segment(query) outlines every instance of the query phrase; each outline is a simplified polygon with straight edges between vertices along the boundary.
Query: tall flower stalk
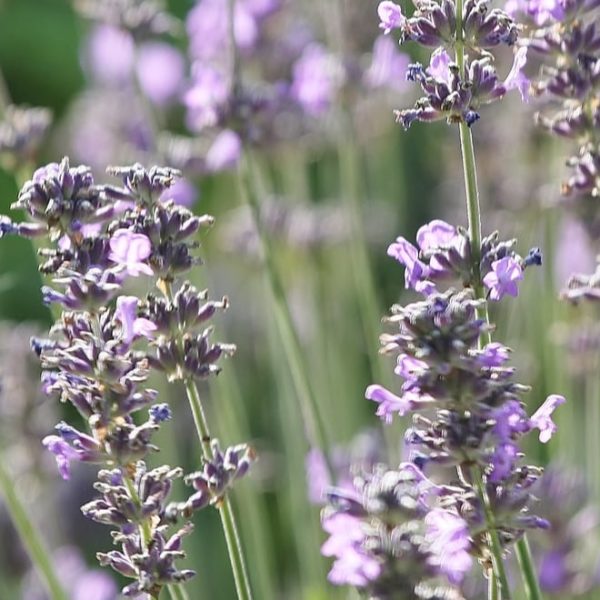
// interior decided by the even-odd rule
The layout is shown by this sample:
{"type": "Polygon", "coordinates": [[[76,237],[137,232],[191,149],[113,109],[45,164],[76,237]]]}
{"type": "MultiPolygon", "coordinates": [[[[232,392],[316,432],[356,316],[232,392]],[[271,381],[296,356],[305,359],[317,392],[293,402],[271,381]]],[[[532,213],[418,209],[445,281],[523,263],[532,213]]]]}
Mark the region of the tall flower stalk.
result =
{"type": "Polygon", "coordinates": [[[239,598],[252,598],[237,528],[228,494],[235,481],[246,474],[255,455],[245,443],[221,450],[218,440],[211,438],[195,382],[220,372],[217,361],[235,350],[233,345],[211,342],[211,328],[205,326],[213,315],[227,307],[227,298],[215,302],[179,277],[200,261],[192,253],[198,244],[190,238],[214,220],[209,216],[198,217],[168,198],[169,189],[180,174],[173,169],[156,167],[146,171],[141,165],[108,168],[110,173],[122,179],[122,186],[96,184],[88,166],[70,167],[68,158],[37,170],[22,188],[14,207],[25,209],[32,221],[17,223],[0,216],[0,235],[48,236],[52,244],[39,250],[43,260],[39,270],[53,276],[53,285],[42,287],[43,300],[62,309],[48,339],[32,339],[32,347],[42,362],[44,391],[74,405],[86,424],[85,432],[63,421],[56,426],[56,434],[47,436],[42,443],[56,458],[60,474],[68,480],[72,461],[102,465],[95,488],[100,495],[82,507],[82,512],[94,521],[114,527],[113,540],[121,549],[98,553],[99,562],[134,580],[122,590],[125,597],[145,594],[157,600],[165,587],[177,598],[186,598],[186,592],[177,586],[194,576],[193,570],[177,568],[176,561],[184,557],[181,539],[192,531],[191,515],[208,505],[220,509],[239,598]],[[167,403],[154,403],[158,392],[143,386],[152,369],[165,374],[170,381],[182,380],[188,390],[202,450],[202,469],[184,478],[195,490],[184,502],[169,501],[174,480],[183,476],[182,468],[165,465],[150,469],[145,460],[157,448],[150,438],[173,415],[167,403]],[[163,294],[162,299],[149,292],[143,299],[121,293],[129,278],[151,277],[163,294]],[[148,417],[140,424],[131,416],[146,408],[148,417]]]}
{"type": "MultiPolygon", "coordinates": [[[[381,336],[382,352],[399,352],[395,373],[403,379],[401,396],[375,384],[368,387],[365,396],[378,404],[377,414],[389,424],[394,414],[413,413],[413,426],[407,434],[414,469],[433,463],[455,468],[459,482],[434,494],[445,509],[452,507],[458,512],[439,513],[436,502],[431,503],[424,522],[433,521],[440,530],[460,530],[460,543],[455,550],[476,555],[488,571],[490,597],[510,600],[511,594],[503,561],[504,548],[515,543],[529,598],[539,598],[539,589],[524,536],[526,528],[547,527],[547,523],[530,512],[533,500],[530,488],[542,472],[531,466],[518,467],[520,452],[517,440],[533,428],[540,428],[540,440],[546,443],[556,428],[549,417],[554,409],[565,401],[561,396],[552,396],[528,419],[519,397],[527,388],[511,381],[513,370],[503,366],[508,358],[508,349],[492,341],[486,301],[498,301],[507,295],[516,296],[525,268],[541,264],[541,252],[535,247],[523,259],[512,249],[517,240],[501,241],[497,232],[483,239],[471,126],[480,119],[479,107],[500,99],[509,89],[517,88],[526,99],[530,83],[522,73],[527,51],[518,50],[513,67],[504,81],[499,80],[490,50],[499,45],[514,45],[518,28],[508,15],[497,8],[488,12],[488,2],[442,0],[441,4],[414,2],[417,10],[409,19],[393,1],[380,2],[378,11],[384,33],[399,29],[401,42],[411,40],[435,49],[427,68],[417,63],[408,66],[407,78],[420,84],[425,94],[412,109],[397,111],[397,119],[406,129],[413,122],[444,120],[459,127],[467,200],[468,232],[436,219],[417,231],[418,248],[400,236],[387,252],[406,267],[405,285],[426,296],[424,301],[393,307],[389,320],[399,332],[381,336]],[[438,286],[447,282],[463,286],[463,292],[451,287],[441,293],[438,286]],[[456,53],[453,61],[446,49],[456,53]]],[[[337,560],[329,577],[336,583],[349,583],[366,589],[377,598],[390,597],[378,589],[394,575],[400,546],[385,544],[383,553],[370,537],[374,508],[362,505],[370,526],[358,522],[350,544],[333,543],[337,560]],[[356,564],[369,569],[358,572],[356,564]]],[[[424,572],[422,578],[444,575],[450,583],[458,583],[465,571],[446,572],[424,572]]],[[[340,505],[339,494],[331,499],[346,513],[358,515],[347,495],[340,505]]],[[[421,557],[426,564],[438,564],[435,556],[421,557]]],[[[323,526],[336,537],[327,516],[323,526]]],[[[415,595],[421,584],[409,583],[415,595]]],[[[360,496],[361,482],[354,482],[360,496]]],[[[459,563],[468,568],[466,558],[459,563]]]]}

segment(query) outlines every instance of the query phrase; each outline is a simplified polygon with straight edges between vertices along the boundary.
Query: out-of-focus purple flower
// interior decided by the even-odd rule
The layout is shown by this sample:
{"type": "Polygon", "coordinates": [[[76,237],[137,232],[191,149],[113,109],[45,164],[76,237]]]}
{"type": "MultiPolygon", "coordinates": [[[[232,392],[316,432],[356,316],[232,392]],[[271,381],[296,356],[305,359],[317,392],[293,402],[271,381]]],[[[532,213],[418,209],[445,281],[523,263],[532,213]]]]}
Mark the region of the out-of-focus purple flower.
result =
{"type": "Polygon", "coordinates": [[[491,342],[485,346],[477,357],[480,364],[485,367],[498,367],[505,363],[509,357],[509,348],[498,342],[491,342]]]}
{"type": "Polygon", "coordinates": [[[220,107],[227,101],[230,90],[230,85],[226,76],[219,70],[206,64],[196,63],[193,68],[192,75],[192,85],[183,96],[183,101],[187,109],[187,115],[186,120],[189,127],[194,131],[198,131],[216,124],[218,120],[220,107]]]}
{"type": "Polygon", "coordinates": [[[115,317],[121,322],[122,332],[121,334],[123,342],[128,345],[132,342],[135,337],[145,337],[150,338],[158,327],[149,319],[137,317],[138,298],[134,296],[121,296],[117,298],[116,304],[115,317]]]}
{"type": "Polygon", "coordinates": [[[55,435],[49,435],[42,440],[42,444],[55,456],[59,472],[63,479],[68,480],[70,477],[70,465],[71,461],[80,461],[80,454],[71,446],[60,437],[55,435]]]}
{"type": "Polygon", "coordinates": [[[87,62],[93,76],[103,83],[116,85],[125,83],[129,81],[134,68],[135,52],[134,40],[129,32],[107,25],[99,25],[90,33],[87,51],[87,62]]]}
{"type": "Polygon", "coordinates": [[[328,468],[322,453],[319,449],[311,448],[305,459],[305,469],[307,474],[308,492],[308,496],[311,503],[316,504],[321,504],[325,498],[324,493],[333,483],[329,475],[328,468]]]}
{"type": "Polygon", "coordinates": [[[407,289],[413,289],[421,291],[417,286],[429,276],[429,269],[427,265],[418,259],[418,249],[402,237],[398,237],[395,243],[393,243],[388,247],[387,254],[398,261],[405,266],[405,284],[407,289]]]}
{"type": "Polygon", "coordinates": [[[427,69],[427,73],[436,80],[442,82],[449,83],[450,73],[449,65],[452,62],[450,56],[443,47],[438,47],[432,54],[430,60],[430,64],[427,69]]]}
{"type": "MultiPolygon", "coordinates": [[[[193,57],[204,61],[222,58],[221,54],[228,51],[228,10],[227,3],[220,0],[200,0],[189,13],[186,22],[186,27],[190,40],[190,51],[193,57]]],[[[237,47],[243,51],[251,49],[256,43],[259,31],[255,16],[248,8],[245,1],[235,3],[234,24],[234,33],[237,47]]]]}
{"type": "Polygon", "coordinates": [[[518,89],[524,102],[528,102],[531,85],[530,81],[526,76],[523,70],[527,62],[527,47],[523,46],[516,51],[512,67],[504,82],[504,85],[507,90],[518,89]]]}
{"type": "Polygon", "coordinates": [[[543,554],[540,565],[538,570],[540,585],[545,592],[553,593],[562,592],[572,576],[567,565],[567,554],[561,549],[553,549],[543,554]]]}
{"type": "Polygon", "coordinates": [[[530,420],[531,426],[540,430],[539,439],[541,443],[547,443],[551,438],[553,434],[557,431],[557,427],[551,418],[552,414],[556,408],[566,402],[565,398],[560,395],[554,394],[547,397],[545,401],[531,417],[530,420]]]}
{"type": "Polygon", "coordinates": [[[180,178],[175,182],[161,194],[160,199],[163,203],[169,200],[174,200],[176,204],[188,207],[192,206],[195,202],[198,195],[196,186],[188,180],[184,178],[180,178]]]}
{"type": "Polygon", "coordinates": [[[242,150],[242,144],[239,135],[231,130],[223,130],[215,139],[209,149],[206,156],[206,167],[210,172],[215,172],[231,168],[235,166],[240,158],[242,150]]]}
{"type": "Polygon", "coordinates": [[[508,14],[512,16],[517,16],[519,12],[527,15],[534,20],[535,24],[539,26],[543,25],[547,22],[553,20],[560,21],[564,18],[565,14],[564,6],[561,0],[508,0],[505,5],[505,9],[508,14]]]}
{"type": "Polygon", "coordinates": [[[523,274],[522,269],[518,261],[511,257],[505,257],[492,263],[492,271],[486,274],[483,280],[484,285],[490,290],[490,298],[497,301],[507,294],[514,297],[518,296],[518,289],[517,282],[523,279],[523,274]]]}
{"type": "Polygon", "coordinates": [[[143,273],[152,276],[153,272],[150,266],[144,262],[151,255],[151,243],[149,239],[146,235],[139,233],[135,233],[126,229],[120,229],[115,231],[110,240],[110,249],[109,258],[118,265],[124,268],[126,273],[132,277],[136,277],[143,273]]]}
{"type": "Polygon", "coordinates": [[[455,227],[441,220],[436,219],[427,224],[422,226],[418,231],[416,237],[418,243],[421,251],[426,252],[433,249],[450,245],[457,235],[457,231],[455,227]]]}
{"type": "Polygon", "coordinates": [[[278,9],[281,5],[281,0],[245,0],[244,5],[247,10],[256,18],[263,18],[278,9]]]}
{"type": "Polygon", "coordinates": [[[318,44],[310,44],[303,52],[293,67],[293,79],[290,92],[293,99],[311,116],[318,116],[324,113],[330,106],[336,92],[342,81],[342,71],[337,59],[318,44]]]}
{"type": "MultiPolygon", "coordinates": [[[[66,546],[53,551],[52,558],[60,581],[64,588],[69,591],[69,600],[115,600],[118,596],[117,586],[110,576],[106,573],[97,569],[89,569],[76,547],[66,546]]],[[[21,600],[46,600],[48,597],[36,574],[27,577],[22,591],[21,600]]]]}
{"type": "Polygon", "coordinates": [[[363,525],[360,519],[344,513],[336,513],[324,519],[323,526],[324,530],[330,534],[330,538],[322,545],[321,552],[324,556],[332,556],[336,558],[328,577],[329,581],[336,585],[350,585],[358,587],[364,587],[377,578],[381,572],[381,565],[373,556],[368,554],[361,548],[361,544],[364,539],[363,525]]]}
{"type": "Polygon", "coordinates": [[[469,570],[472,564],[472,558],[468,551],[471,545],[467,523],[459,516],[449,511],[435,508],[428,513],[425,518],[426,532],[426,540],[432,553],[430,563],[446,576],[451,583],[458,584],[463,580],[464,576],[469,570]]]}
{"type": "Polygon", "coordinates": [[[406,20],[405,16],[403,14],[400,6],[389,0],[385,0],[379,3],[377,11],[380,21],[381,21],[379,26],[386,35],[396,28],[401,28],[404,24],[406,20]]]}
{"type": "Polygon", "coordinates": [[[181,89],[184,76],[184,60],[180,52],[171,45],[160,42],[149,42],[140,46],[137,55],[136,71],[140,87],[152,102],[157,105],[162,106],[174,99],[181,89]]]}
{"type": "Polygon", "coordinates": [[[388,87],[397,91],[403,91],[407,89],[406,75],[409,59],[407,55],[398,51],[397,44],[390,37],[379,36],[374,43],[372,61],[370,66],[365,74],[366,84],[373,88],[388,87]]]}
{"type": "Polygon", "coordinates": [[[592,248],[589,236],[582,224],[565,213],[560,220],[560,232],[554,255],[554,269],[556,281],[560,290],[573,273],[590,273],[594,271],[596,266],[595,254],[592,248]]]}

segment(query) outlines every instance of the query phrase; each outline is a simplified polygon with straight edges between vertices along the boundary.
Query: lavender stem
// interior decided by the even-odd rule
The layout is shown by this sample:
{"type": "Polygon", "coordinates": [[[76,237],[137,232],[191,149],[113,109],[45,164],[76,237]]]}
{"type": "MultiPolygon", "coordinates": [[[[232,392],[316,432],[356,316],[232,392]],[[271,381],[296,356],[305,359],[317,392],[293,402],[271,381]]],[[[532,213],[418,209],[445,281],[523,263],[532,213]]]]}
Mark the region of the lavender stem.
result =
{"type": "Polygon", "coordinates": [[[250,208],[264,259],[275,306],[276,323],[290,370],[294,386],[299,400],[304,422],[308,430],[307,435],[312,446],[322,451],[331,480],[335,482],[334,471],[328,452],[327,436],[325,427],[319,412],[317,399],[313,391],[298,335],[295,329],[282,282],[278,274],[270,239],[262,224],[258,195],[253,174],[249,148],[246,153],[239,170],[239,182],[241,195],[250,208]]]}
{"type": "MultiPolygon", "coordinates": [[[[473,263],[478,272],[479,267],[481,240],[481,217],[474,150],[471,130],[465,122],[461,120],[459,127],[462,159],[465,183],[468,221],[473,263]]],[[[481,469],[474,469],[474,478],[477,490],[483,505],[490,543],[494,573],[502,600],[510,600],[511,596],[502,556],[502,550],[495,523],[495,519],[483,481],[481,469]]],[[[463,34],[463,0],[456,0],[456,59],[461,77],[465,69],[465,58],[463,34]]],[[[485,298],[480,273],[475,272],[475,294],[477,298],[485,298]]],[[[483,303],[478,311],[484,320],[489,322],[487,304],[483,303]]],[[[480,336],[478,344],[480,348],[491,339],[489,332],[480,336]]]]}
{"type": "MultiPolygon", "coordinates": [[[[235,582],[236,589],[239,600],[252,600],[252,594],[247,569],[237,525],[229,498],[225,496],[221,503],[217,505],[220,514],[235,582]]],[[[204,459],[211,461],[214,457],[210,442],[211,438],[206,416],[203,408],[199,392],[195,382],[189,378],[184,381],[187,395],[193,415],[198,437],[201,442],[204,459]]]]}
{"type": "Polygon", "coordinates": [[[0,458],[0,492],[6,504],[7,509],[31,560],[38,572],[52,600],[67,600],[67,597],[59,581],[47,549],[34,525],[30,519],[16,491],[13,483],[0,458]]]}

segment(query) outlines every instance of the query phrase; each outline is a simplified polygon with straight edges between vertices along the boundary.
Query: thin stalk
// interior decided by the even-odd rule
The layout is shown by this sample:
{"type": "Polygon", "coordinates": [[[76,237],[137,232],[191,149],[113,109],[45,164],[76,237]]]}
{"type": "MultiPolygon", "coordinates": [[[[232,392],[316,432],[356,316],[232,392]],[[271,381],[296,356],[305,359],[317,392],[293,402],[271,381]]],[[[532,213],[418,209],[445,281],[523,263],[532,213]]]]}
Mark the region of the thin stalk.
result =
{"type": "Polygon", "coordinates": [[[498,586],[496,578],[493,572],[489,575],[488,586],[488,596],[489,600],[499,600],[498,591],[498,586]]]}
{"type": "MultiPolygon", "coordinates": [[[[479,257],[481,245],[481,216],[475,159],[471,129],[462,121],[459,126],[463,167],[466,192],[469,233],[475,268],[475,293],[477,298],[485,299],[484,292],[479,271],[479,257]]],[[[478,473],[478,484],[484,505],[487,523],[490,533],[491,549],[493,553],[495,574],[498,580],[502,600],[510,600],[510,593],[507,583],[498,535],[495,529],[494,517],[485,488],[481,479],[481,473],[478,473]]],[[[541,600],[541,595],[529,547],[525,535],[515,544],[522,575],[529,600],[541,600]]],[[[456,0],[456,59],[461,77],[464,76],[465,62],[465,51],[463,37],[463,0],[456,0]]],[[[487,304],[484,302],[478,313],[489,323],[487,304]]],[[[479,342],[480,347],[491,340],[491,333],[487,332],[480,337],[479,342]]]]}
{"type": "MultiPolygon", "coordinates": [[[[217,505],[221,519],[233,573],[237,594],[239,600],[252,600],[252,594],[247,569],[237,525],[229,498],[225,496],[221,503],[217,505]]],[[[198,389],[194,380],[186,379],[184,383],[197,432],[202,448],[204,458],[209,461],[214,458],[210,442],[211,438],[208,424],[198,389]]]]}
{"type": "Polygon", "coordinates": [[[37,530],[32,522],[15,489],[13,483],[0,458],[0,493],[4,499],[7,508],[13,523],[30,558],[52,600],[69,600],[59,581],[48,551],[37,530]]]}
{"type": "Polygon", "coordinates": [[[167,589],[172,600],[189,600],[187,593],[184,587],[179,584],[167,585],[167,589]]]}
{"type": "MultiPolygon", "coordinates": [[[[226,495],[217,506],[221,519],[237,594],[239,600],[253,600],[246,562],[234,513],[229,499],[226,495]]],[[[198,438],[200,442],[203,456],[205,460],[209,461],[213,460],[214,456],[211,445],[211,436],[208,422],[196,383],[193,378],[187,378],[183,380],[194,421],[198,438]]],[[[170,282],[163,281],[161,288],[166,298],[172,302],[173,296],[170,282]]],[[[180,330],[178,344],[182,343],[180,330]]]]}
{"type": "Polygon", "coordinates": [[[238,171],[240,194],[250,208],[257,233],[273,298],[276,322],[283,348],[291,373],[293,384],[300,403],[303,419],[307,428],[307,435],[312,446],[322,451],[332,482],[334,471],[328,452],[327,433],[319,411],[317,399],[312,388],[307,366],[299,338],[292,319],[283,284],[279,275],[274,257],[275,253],[270,238],[263,225],[260,212],[259,196],[252,167],[252,160],[249,149],[245,148],[245,156],[238,171]]]}
{"type": "Polygon", "coordinates": [[[525,537],[516,544],[516,553],[523,577],[525,585],[526,594],[529,599],[541,600],[542,596],[534,566],[531,557],[531,553],[528,542],[526,537],[525,537]]]}
{"type": "Polygon", "coordinates": [[[477,492],[482,501],[490,545],[490,549],[492,557],[492,564],[494,573],[492,578],[496,580],[497,586],[497,592],[502,600],[510,600],[511,596],[502,556],[502,549],[499,537],[496,528],[494,515],[481,473],[480,468],[473,468],[473,478],[477,492]]]}

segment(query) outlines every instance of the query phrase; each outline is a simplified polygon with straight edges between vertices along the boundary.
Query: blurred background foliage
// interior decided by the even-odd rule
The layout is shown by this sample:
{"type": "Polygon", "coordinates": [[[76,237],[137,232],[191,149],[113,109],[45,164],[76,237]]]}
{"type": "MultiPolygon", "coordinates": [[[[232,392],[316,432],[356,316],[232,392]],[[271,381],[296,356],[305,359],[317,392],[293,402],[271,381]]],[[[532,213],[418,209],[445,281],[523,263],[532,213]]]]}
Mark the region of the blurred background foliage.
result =
{"type": "MultiPolygon", "coordinates": [[[[225,172],[195,180],[199,195],[193,210],[216,216],[216,225],[203,239],[204,267],[199,270],[197,285],[209,287],[213,296],[228,295],[232,305],[219,325],[219,336],[238,345],[238,351],[208,390],[210,418],[224,442],[251,441],[260,457],[252,476],[233,492],[254,581],[259,599],[319,600],[348,597],[346,591],[332,588],[326,581],[328,562],[317,551],[324,538],[319,526],[319,507],[309,503],[304,464],[308,448],[287,365],[273,324],[271,299],[250,227],[239,225],[240,202],[235,175],[225,172]]],[[[597,362],[568,347],[568,335],[582,319],[594,317],[557,301],[564,271],[578,271],[577,257],[564,237],[565,210],[556,206],[560,164],[557,150],[536,134],[531,124],[531,109],[509,99],[500,106],[484,112],[474,131],[482,192],[484,233],[502,227],[503,237],[517,236],[521,254],[537,244],[544,250],[545,266],[528,274],[519,298],[493,311],[492,320],[498,323],[498,337],[514,348],[514,361],[522,382],[534,387],[527,400],[531,411],[551,392],[566,395],[570,407],[557,413],[559,434],[546,448],[529,441],[532,458],[544,465],[556,459],[584,470],[589,487],[599,493],[597,362]]],[[[361,325],[361,304],[354,279],[353,236],[335,234],[349,207],[342,197],[347,192],[335,139],[325,135],[317,139],[292,139],[256,153],[265,191],[263,201],[295,213],[286,230],[275,236],[278,263],[330,438],[343,446],[362,430],[381,427],[372,407],[363,397],[364,389],[380,375],[373,351],[381,328],[376,321],[369,332],[361,325]],[[305,224],[318,223],[325,233],[317,243],[302,243],[305,224]],[[318,207],[336,208],[327,223],[318,207]],[[313,220],[300,222],[303,213],[313,214],[313,220]]],[[[402,269],[385,255],[388,244],[399,234],[411,240],[419,226],[435,217],[465,226],[463,187],[457,132],[441,124],[414,127],[405,133],[394,122],[392,108],[411,104],[411,93],[380,97],[364,122],[353,112],[361,212],[380,316],[405,294],[402,269]]],[[[88,25],[62,0],[1,0],[0,5],[0,69],[13,102],[51,108],[56,122],[36,161],[41,165],[64,155],[62,122],[87,84],[80,57],[88,25]]],[[[81,467],[72,481],[64,484],[50,467],[34,489],[15,472],[16,484],[32,502],[32,511],[52,547],[76,544],[92,565],[95,551],[109,549],[108,533],[81,517],[78,506],[91,496],[91,474],[81,467]]],[[[34,249],[26,240],[10,238],[0,244],[0,319],[8,324],[7,332],[24,322],[45,330],[51,317],[42,304],[34,249]]],[[[190,598],[230,600],[234,594],[218,517],[207,510],[196,517],[196,533],[187,541],[188,561],[199,574],[190,586],[190,598]]],[[[176,408],[174,421],[160,432],[161,461],[196,469],[198,450],[183,394],[156,382],[176,408]]],[[[0,599],[18,598],[29,566],[3,514],[0,599]]],[[[21,180],[30,175],[32,164],[27,172],[0,171],[0,213],[9,213],[21,180]]],[[[402,457],[401,426],[395,424],[385,433],[395,461],[402,457]]],[[[365,36],[376,37],[375,1],[370,1],[365,36]]],[[[184,19],[191,2],[168,2],[171,12],[184,19]]],[[[310,0],[295,0],[297,9],[312,9],[310,0]]]]}

